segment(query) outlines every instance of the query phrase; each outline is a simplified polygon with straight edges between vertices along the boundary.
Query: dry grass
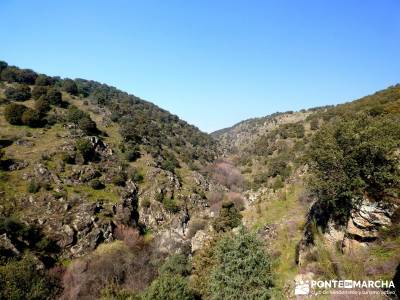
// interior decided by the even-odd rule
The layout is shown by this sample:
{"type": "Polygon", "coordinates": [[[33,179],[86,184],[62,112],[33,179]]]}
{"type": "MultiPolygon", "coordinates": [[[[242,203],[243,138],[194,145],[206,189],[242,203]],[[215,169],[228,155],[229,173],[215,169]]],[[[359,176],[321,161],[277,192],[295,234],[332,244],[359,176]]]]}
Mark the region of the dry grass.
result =
{"type": "Polygon", "coordinates": [[[293,280],[298,271],[298,267],[295,262],[295,251],[296,245],[302,236],[302,230],[306,208],[297,200],[303,189],[301,185],[289,186],[278,194],[277,198],[271,199],[262,199],[243,212],[244,222],[256,231],[268,224],[274,224],[276,227],[276,236],[272,239],[267,241],[268,247],[268,251],[273,254],[274,258],[273,265],[273,273],[275,274],[276,294],[283,290],[289,281],[293,280]]]}

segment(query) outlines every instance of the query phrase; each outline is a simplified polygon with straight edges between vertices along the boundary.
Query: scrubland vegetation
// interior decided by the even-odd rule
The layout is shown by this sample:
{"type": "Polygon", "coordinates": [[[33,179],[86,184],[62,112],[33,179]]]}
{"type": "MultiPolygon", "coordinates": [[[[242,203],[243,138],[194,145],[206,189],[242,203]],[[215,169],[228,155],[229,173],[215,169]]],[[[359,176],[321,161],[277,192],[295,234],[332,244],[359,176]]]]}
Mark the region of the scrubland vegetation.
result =
{"type": "Polygon", "coordinates": [[[155,105],[106,85],[83,79],[62,79],[0,63],[0,299],[283,299],[292,297],[295,276],[313,273],[314,278],[393,278],[400,258],[399,207],[400,86],[394,86],[359,100],[340,105],[315,108],[298,112],[287,112],[245,121],[209,136],[155,105]],[[349,229],[361,205],[369,205],[386,215],[368,227],[375,235],[366,237],[349,229]],[[333,245],[326,236],[343,233],[342,241],[333,245]]]}

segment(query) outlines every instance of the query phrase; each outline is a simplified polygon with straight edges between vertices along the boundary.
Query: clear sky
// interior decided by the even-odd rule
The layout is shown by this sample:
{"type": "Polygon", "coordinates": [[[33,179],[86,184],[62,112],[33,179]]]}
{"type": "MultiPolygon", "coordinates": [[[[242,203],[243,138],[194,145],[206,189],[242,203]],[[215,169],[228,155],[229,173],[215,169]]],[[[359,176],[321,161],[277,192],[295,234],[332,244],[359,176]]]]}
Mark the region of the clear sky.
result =
{"type": "Polygon", "coordinates": [[[0,59],[21,67],[30,68],[43,73],[65,77],[91,79],[109,84],[152,102],[208,132],[228,126],[247,118],[266,115],[278,111],[292,110],[342,102],[357,98],[400,82],[400,0],[354,0],[276,1],[198,0],[144,0],[140,1],[50,0],[46,1],[0,0],[0,59]]]}

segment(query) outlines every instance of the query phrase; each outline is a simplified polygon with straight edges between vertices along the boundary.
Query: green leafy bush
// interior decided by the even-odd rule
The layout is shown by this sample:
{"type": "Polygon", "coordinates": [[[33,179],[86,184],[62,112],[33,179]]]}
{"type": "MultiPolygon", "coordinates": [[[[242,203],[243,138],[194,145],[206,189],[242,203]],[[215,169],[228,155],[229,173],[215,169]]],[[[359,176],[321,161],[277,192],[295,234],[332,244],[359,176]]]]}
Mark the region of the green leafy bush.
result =
{"type": "Polygon", "coordinates": [[[126,179],[124,175],[122,174],[117,174],[115,175],[114,175],[112,179],[112,183],[117,186],[125,186],[126,179]]]}
{"type": "Polygon", "coordinates": [[[62,95],[60,91],[56,88],[53,87],[48,89],[46,96],[47,99],[51,105],[60,106],[62,105],[62,95]]]}
{"type": "Polygon", "coordinates": [[[31,180],[28,185],[27,190],[30,193],[37,193],[40,189],[40,184],[34,180],[31,180]]]}
{"type": "Polygon", "coordinates": [[[43,74],[39,74],[41,75],[38,75],[35,81],[35,85],[38,86],[48,86],[54,84],[54,79],[48,76],[43,74]]]}
{"type": "Polygon", "coordinates": [[[35,103],[34,105],[36,110],[42,114],[46,114],[50,109],[50,103],[46,97],[45,96],[41,96],[35,103]]]}
{"type": "Polygon", "coordinates": [[[190,269],[191,269],[190,265],[186,256],[182,254],[173,254],[166,260],[159,270],[160,274],[168,274],[175,275],[188,276],[190,273],[190,269]]]}
{"type": "Polygon", "coordinates": [[[78,127],[87,135],[91,135],[97,133],[98,130],[95,122],[87,115],[84,118],[80,119],[78,123],[78,127]]]}
{"type": "Polygon", "coordinates": [[[79,109],[75,106],[70,106],[67,112],[66,118],[67,122],[69,122],[73,123],[78,126],[78,128],[82,130],[86,135],[96,134],[98,131],[96,124],[90,117],[90,115],[79,109]]]}
{"type": "Polygon", "coordinates": [[[138,147],[129,147],[125,152],[126,158],[129,162],[133,162],[137,160],[141,155],[138,147]]]}
{"type": "Polygon", "coordinates": [[[194,300],[195,298],[193,293],[190,289],[188,284],[188,280],[182,276],[176,275],[163,274],[156,279],[145,292],[142,297],[143,300],[152,300],[156,299],[171,300],[177,300],[175,299],[184,300],[194,300]]]}
{"type": "Polygon", "coordinates": [[[128,177],[133,181],[139,183],[143,182],[144,178],[143,174],[142,174],[135,168],[130,168],[128,171],[128,177]]]}
{"type": "Polygon", "coordinates": [[[21,260],[11,260],[4,265],[0,265],[0,299],[8,299],[12,300],[27,299],[55,299],[59,289],[58,282],[46,275],[43,271],[39,270],[33,257],[26,254],[21,260]]]}
{"type": "Polygon", "coordinates": [[[164,198],[162,202],[165,209],[171,213],[176,213],[180,211],[180,207],[175,199],[164,198]]]}
{"type": "Polygon", "coordinates": [[[28,84],[34,84],[35,80],[36,80],[37,74],[33,71],[29,69],[20,69],[16,67],[12,66],[9,66],[2,70],[1,75],[1,79],[10,83],[14,82],[28,84]]]}
{"type": "Polygon", "coordinates": [[[219,232],[223,231],[227,231],[231,229],[240,225],[241,223],[241,219],[242,217],[235,205],[232,201],[223,201],[222,206],[218,217],[214,220],[213,225],[214,229],[219,232]]]}
{"type": "Polygon", "coordinates": [[[11,103],[6,106],[4,110],[4,116],[7,122],[8,122],[13,125],[21,125],[22,123],[22,117],[23,113],[27,110],[26,106],[13,103],[11,103]]]}
{"type": "Polygon", "coordinates": [[[310,122],[310,129],[313,130],[318,130],[319,128],[319,119],[317,118],[313,118],[310,122]]]}
{"type": "Polygon", "coordinates": [[[65,163],[70,164],[74,164],[75,162],[75,155],[74,153],[62,152],[61,155],[61,160],[65,163]]]}
{"type": "Polygon", "coordinates": [[[78,124],[80,120],[86,116],[85,112],[84,112],[80,110],[75,106],[71,105],[68,109],[66,117],[66,120],[71,123],[78,124]]]}
{"type": "Polygon", "coordinates": [[[69,79],[65,79],[62,87],[64,91],[71,94],[72,95],[77,95],[78,93],[78,88],[76,84],[73,80],[69,79]]]}
{"type": "Polygon", "coordinates": [[[153,281],[149,288],[142,295],[143,300],[149,299],[161,299],[170,300],[180,299],[184,300],[195,299],[194,295],[188,284],[188,279],[184,277],[190,274],[190,267],[187,258],[181,254],[176,254],[169,257],[161,267],[159,271],[159,275],[157,279],[153,281]]]}
{"type": "Polygon", "coordinates": [[[38,111],[31,109],[30,110],[29,108],[25,110],[21,117],[21,120],[23,124],[28,126],[31,127],[39,127],[43,126],[44,122],[41,115],[38,111]]]}
{"type": "Polygon", "coordinates": [[[90,183],[90,185],[93,189],[97,190],[104,189],[105,186],[104,185],[101,181],[97,179],[93,179],[90,183]]]}
{"type": "Polygon", "coordinates": [[[85,161],[90,161],[93,157],[94,153],[93,149],[93,145],[91,143],[88,139],[83,138],[78,140],[77,139],[75,146],[79,154],[83,155],[82,156],[85,161]]]}
{"type": "Polygon", "coordinates": [[[28,100],[31,96],[30,87],[24,84],[20,84],[14,87],[9,87],[5,89],[4,93],[6,97],[8,100],[17,101],[23,101],[28,100]]]}
{"type": "Polygon", "coordinates": [[[270,299],[270,290],[273,285],[270,263],[270,259],[263,250],[262,244],[257,239],[255,235],[249,233],[242,227],[237,235],[228,235],[224,237],[216,244],[215,250],[215,257],[216,263],[210,275],[209,288],[210,299],[270,299]]]}
{"type": "Polygon", "coordinates": [[[345,223],[349,216],[350,210],[359,203],[365,195],[378,201],[383,201],[391,197],[397,197],[399,193],[400,176],[398,166],[398,161],[395,154],[396,149],[400,146],[400,120],[398,116],[381,115],[377,117],[362,114],[350,116],[329,124],[320,129],[316,134],[311,144],[309,153],[310,161],[310,169],[313,176],[309,180],[308,187],[317,201],[314,206],[315,216],[319,225],[325,226],[330,218],[339,223],[345,223]]]}
{"type": "Polygon", "coordinates": [[[47,87],[41,86],[34,86],[31,93],[33,98],[36,100],[37,100],[41,97],[46,95],[47,93],[47,87]]]}

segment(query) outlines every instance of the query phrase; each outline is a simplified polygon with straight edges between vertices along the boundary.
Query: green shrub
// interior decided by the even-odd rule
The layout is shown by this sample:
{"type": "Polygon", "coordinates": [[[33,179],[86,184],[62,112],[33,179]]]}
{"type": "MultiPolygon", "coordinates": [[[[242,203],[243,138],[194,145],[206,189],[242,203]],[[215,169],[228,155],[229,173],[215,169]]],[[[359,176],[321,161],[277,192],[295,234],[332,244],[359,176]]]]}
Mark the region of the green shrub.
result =
{"type": "Polygon", "coordinates": [[[36,86],[48,86],[54,84],[54,80],[50,77],[46,75],[42,74],[41,74],[36,78],[35,83],[36,86]]]}
{"type": "Polygon", "coordinates": [[[9,66],[8,65],[5,61],[0,61],[0,73],[9,66]]]}
{"type": "Polygon", "coordinates": [[[62,95],[60,91],[56,88],[52,87],[53,88],[48,89],[46,96],[46,97],[48,101],[51,105],[60,106],[61,106],[62,102],[62,95]]]}
{"type": "Polygon", "coordinates": [[[41,187],[39,183],[34,180],[31,180],[28,185],[27,190],[30,193],[36,193],[40,190],[40,186],[41,187]]]}
{"type": "Polygon", "coordinates": [[[275,191],[276,190],[280,189],[284,187],[284,181],[283,181],[281,176],[278,175],[274,180],[273,185],[272,183],[272,187],[275,191]]]}
{"type": "Polygon", "coordinates": [[[311,143],[309,152],[311,177],[308,183],[309,189],[317,201],[314,207],[315,215],[318,225],[325,227],[330,218],[339,223],[346,223],[352,208],[362,201],[365,194],[378,201],[383,201],[387,198],[394,197],[399,194],[400,174],[398,167],[398,162],[394,154],[400,145],[400,120],[398,116],[381,115],[377,117],[361,114],[336,121],[321,128],[315,135],[311,143]]]}
{"type": "Polygon", "coordinates": [[[42,118],[40,113],[38,111],[31,109],[27,108],[22,115],[21,120],[23,124],[28,126],[31,127],[39,127],[43,126],[44,122],[42,118]]]}
{"type": "Polygon", "coordinates": [[[42,114],[44,115],[45,114],[49,111],[51,107],[50,108],[50,103],[46,97],[45,96],[41,96],[35,103],[34,105],[36,110],[42,114]]]}
{"type": "Polygon", "coordinates": [[[84,138],[77,140],[75,146],[79,154],[81,154],[84,160],[87,161],[91,160],[94,154],[93,147],[93,146],[89,140],[84,138]]]}
{"type": "Polygon", "coordinates": [[[33,71],[29,69],[20,69],[16,67],[12,66],[9,66],[2,70],[1,75],[1,79],[10,83],[14,82],[28,84],[32,84],[34,83],[37,76],[37,74],[33,71]]]}
{"type": "Polygon", "coordinates": [[[114,175],[114,177],[112,179],[112,183],[117,186],[125,186],[126,179],[124,175],[122,174],[116,174],[118,175],[114,175]]]}
{"type": "Polygon", "coordinates": [[[90,117],[90,115],[80,110],[76,107],[74,106],[70,106],[67,112],[66,118],[67,122],[73,123],[87,135],[96,134],[98,131],[96,124],[90,117]]]}
{"type": "Polygon", "coordinates": [[[76,84],[73,80],[69,79],[65,79],[62,87],[64,91],[71,94],[72,95],[77,95],[78,93],[78,88],[76,84]]]}
{"type": "Polygon", "coordinates": [[[179,275],[162,274],[156,279],[144,293],[142,297],[143,300],[152,300],[156,299],[169,300],[194,300],[195,298],[192,291],[190,290],[187,279],[179,275]]]}
{"type": "Polygon", "coordinates": [[[41,97],[46,95],[47,93],[47,88],[43,86],[34,86],[31,93],[33,98],[36,100],[37,100],[41,97]]]}
{"type": "Polygon", "coordinates": [[[219,215],[213,222],[213,226],[216,231],[221,232],[227,231],[231,229],[240,225],[241,223],[241,219],[242,217],[235,205],[232,201],[223,201],[221,209],[219,215]]]}
{"type": "Polygon", "coordinates": [[[228,235],[222,238],[217,244],[215,250],[215,254],[216,264],[210,274],[209,289],[210,299],[270,299],[270,290],[273,285],[270,263],[270,260],[263,250],[262,244],[258,241],[255,235],[249,233],[242,227],[237,235],[228,235]]]}
{"type": "Polygon", "coordinates": [[[190,220],[189,227],[187,235],[189,238],[193,237],[196,233],[197,231],[202,230],[204,229],[207,223],[204,219],[196,218],[190,220]]]}
{"type": "Polygon", "coordinates": [[[59,289],[58,283],[54,279],[49,277],[42,271],[38,269],[35,260],[32,256],[26,255],[20,261],[12,260],[3,265],[0,266],[0,299],[8,299],[12,300],[25,299],[55,299],[59,289]]]}
{"type": "Polygon", "coordinates": [[[97,128],[96,124],[88,115],[79,120],[78,125],[79,129],[80,129],[87,135],[91,135],[97,133],[97,128]]]}
{"type": "Polygon", "coordinates": [[[278,157],[275,159],[270,160],[270,162],[268,168],[268,176],[270,176],[275,177],[279,175],[285,178],[290,174],[290,169],[287,165],[288,161],[286,161],[282,158],[278,157]]]}
{"type": "Polygon", "coordinates": [[[22,84],[21,84],[14,87],[9,87],[5,89],[4,93],[6,97],[8,100],[17,101],[23,101],[28,100],[31,96],[31,94],[29,86],[22,84]]]}
{"type": "Polygon", "coordinates": [[[4,116],[7,122],[8,122],[13,125],[21,125],[22,123],[22,117],[23,113],[27,110],[26,106],[13,103],[11,103],[6,106],[4,110],[4,116]]]}
{"type": "Polygon", "coordinates": [[[78,124],[81,119],[86,117],[86,113],[80,110],[75,106],[71,105],[68,109],[66,117],[67,122],[78,124]]]}
{"type": "Polygon", "coordinates": [[[135,168],[130,168],[128,171],[128,175],[131,180],[137,183],[139,183],[143,182],[144,178],[143,174],[142,174],[135,168]]]}
{"type": "Polygon", "coordinates": [[[319,119],[317,118],[313,118],[310,122],[310,129],[313,130],[318,130],[319,128],[319,119]]]}
{"type": "Polygon", "coordinates": [[[129,162],[133,162],[137,160],[141,155],[138,147],[130,147],[132,148],[128,148],[125,153],[126,157],[126,158],[129,162]]]}
{"type": "Polygon", "coordinates": [[[168,212],[172,213],[176,213],[180,211],[180,208],[175,199],[164,198],[162,202],[164,207],[168,212]]]}
{"type": "Polygon", "coordinates": [[[65,163],[70,164],[74,164],[75,162],[75,155],[74,153],[62,152],[61,155],[61,160],[65,163]]]}
{"type": "Polygon", "coordinates": [[[174,254],[169,257],[168,257],[164,263],[161,267],[159,271],[160,274],[166,274],[175,275],[188,276],[190,273],[190,265],[186,256],[182,254],[174,254]]]}
{"type": "Polygon", "coordinates": [[[173,172],[175,172],[175,168],[179,168],[180,167],[179,162],[175,156],[175,155],[168,151],[164,151],[163,155],[163,159],[161,162],[161,168],[168,171],[173,172]]]}
{"type": "Polygon", "coordinates": [[[90,185],[93,189],[97,190],[104,189],[105,186],[104,185],[101,181],[97,179],[93,179],[90,183],[90,185]]]}

